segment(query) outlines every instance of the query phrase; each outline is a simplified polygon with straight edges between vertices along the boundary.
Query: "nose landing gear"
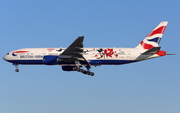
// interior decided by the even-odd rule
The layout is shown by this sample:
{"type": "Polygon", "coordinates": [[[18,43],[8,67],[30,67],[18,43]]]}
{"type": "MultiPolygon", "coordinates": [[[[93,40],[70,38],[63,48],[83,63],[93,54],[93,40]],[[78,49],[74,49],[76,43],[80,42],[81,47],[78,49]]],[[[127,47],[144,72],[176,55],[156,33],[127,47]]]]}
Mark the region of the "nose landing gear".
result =
{"type": "Polygon", "coordinates": [[[14,64],[12,65],[14,65],[16,69],[15,68],[15,72],[19,72],[18,66],[19,64],[12,63],[14,64]]]}

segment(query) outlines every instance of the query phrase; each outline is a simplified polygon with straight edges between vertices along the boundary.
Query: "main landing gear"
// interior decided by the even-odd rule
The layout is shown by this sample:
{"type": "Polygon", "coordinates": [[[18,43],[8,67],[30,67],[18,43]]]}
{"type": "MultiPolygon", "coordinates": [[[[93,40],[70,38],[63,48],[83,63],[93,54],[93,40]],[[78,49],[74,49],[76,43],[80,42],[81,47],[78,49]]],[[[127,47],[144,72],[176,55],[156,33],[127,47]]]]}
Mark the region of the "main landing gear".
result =
{"type": "MultiPolygon", "coordinates": [[[[89,63],[86,61],[87,62],[87,66],[85,66],[87,69],[87,71],[83,69],[81,69],[82,66],[80,62],[78,61],[80,60],[76,60],[74,61],[76,65],[77,66],[72,69],[75,71],[77,71],[82,73],[85,74],[92,76],[94,76],[94,73],[92,72],[90,72],[90,68],[91,68],[89,63]]],[[[84,60],[86,60],[85,58],[84,60]]]]}
{"type": "Polygon", "coordinates": [[[19,72],[18,65],[19,64],[12,64],[16,67],[15,72],[19,72]]]}
{"type": "Polygon", "coordinates": [[[79,67],[74,67],[73,70],[76,71],[80,72],[84,74],[91,75],[89,76],[94,76],[94,73],[92,72],[90,72],[89,68],[87,71],[83,69],[77,68],[79,67]]]}

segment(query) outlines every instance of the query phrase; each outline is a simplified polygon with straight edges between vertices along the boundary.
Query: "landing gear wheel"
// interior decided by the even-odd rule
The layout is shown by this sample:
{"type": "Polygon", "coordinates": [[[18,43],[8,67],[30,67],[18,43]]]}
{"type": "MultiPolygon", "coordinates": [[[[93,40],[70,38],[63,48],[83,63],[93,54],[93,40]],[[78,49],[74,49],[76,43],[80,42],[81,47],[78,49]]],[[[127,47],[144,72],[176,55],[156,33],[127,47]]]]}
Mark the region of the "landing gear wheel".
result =
{"type": "Polygon", "coordinates": [[[90,75],[90,72],[88,70],[86,74],[89,75],[90,75]]]}
{"type": "Polygon", "coordinates": [[[87,74],[87,71],[85,71],[81,73],[86,74],[87,74]]]}
{"type": "Polygon", "coordinates": [[[92,72],[89,73],[91,74],[89,75],[94,76],[94,73],[92,72]]]}
{"type": "Polygon", "coordinates": [[[85,70],[81,69],[78,71],[83,73],[85,70]]]}
{"type": "Polygon", "coordinates": [[[15,69],[16,72],[19,72],[19,69],[15,69]]]}

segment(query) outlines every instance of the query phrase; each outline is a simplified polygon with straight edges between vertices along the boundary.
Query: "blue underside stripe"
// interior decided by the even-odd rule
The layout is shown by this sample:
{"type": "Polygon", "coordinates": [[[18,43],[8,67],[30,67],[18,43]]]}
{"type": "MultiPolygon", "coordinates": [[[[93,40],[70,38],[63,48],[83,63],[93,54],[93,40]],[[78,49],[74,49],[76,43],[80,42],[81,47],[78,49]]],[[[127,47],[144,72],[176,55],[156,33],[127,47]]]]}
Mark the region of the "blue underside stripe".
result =
{"type": "Polygon", "coordinates": [[[20,64],[44,64],[42,60],[9,60],[8,62],[20,64]]]}
{"type": "Polygon", "coordinates": [[[123,64],[135,62],[136,61],[130,60],[91,60],[89,63],[93,65],[96,64],[104,64],[104,65],[106,64],[109,65],[107,64],[112,65],[110,64],[114,65],[123,64]]]}
{"type": "MultiPolygon", "coordinates": [[[[138,62],[137,61],[131,60],[90,60],[89,64],[90,63],[92,65],[117,65],[130,63],[134,62],[138,62]]],[[[37,65],[40,64],[44,64],[42,60],[12,60],[8,61],[8,62],[20,64],[28,64],[26,65],[31,64],[37,65]]],[[[67,62],[69,63],[65,62],[61,64],[74,64],[74,62],[67,62]]],[[[87,64],[84,62],[79,62],[82,64],[87,64]]]]}

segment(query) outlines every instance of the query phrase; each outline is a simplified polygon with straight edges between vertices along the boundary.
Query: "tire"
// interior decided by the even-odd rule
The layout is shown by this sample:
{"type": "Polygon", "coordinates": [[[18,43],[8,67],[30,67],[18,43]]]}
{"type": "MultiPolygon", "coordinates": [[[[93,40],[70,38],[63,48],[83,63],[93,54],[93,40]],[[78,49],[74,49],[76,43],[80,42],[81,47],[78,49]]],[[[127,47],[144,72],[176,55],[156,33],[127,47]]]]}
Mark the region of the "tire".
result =
{"type": "Polygon", "coordinates": [[[19,72],[19,69],[15,69],[16,72],[19,72]]]}
{"type": "Polygon", "coordinates": [[[94,73],[92,72],[89,73],[91,74],[89,75],[94,76],[94,73]]]}

